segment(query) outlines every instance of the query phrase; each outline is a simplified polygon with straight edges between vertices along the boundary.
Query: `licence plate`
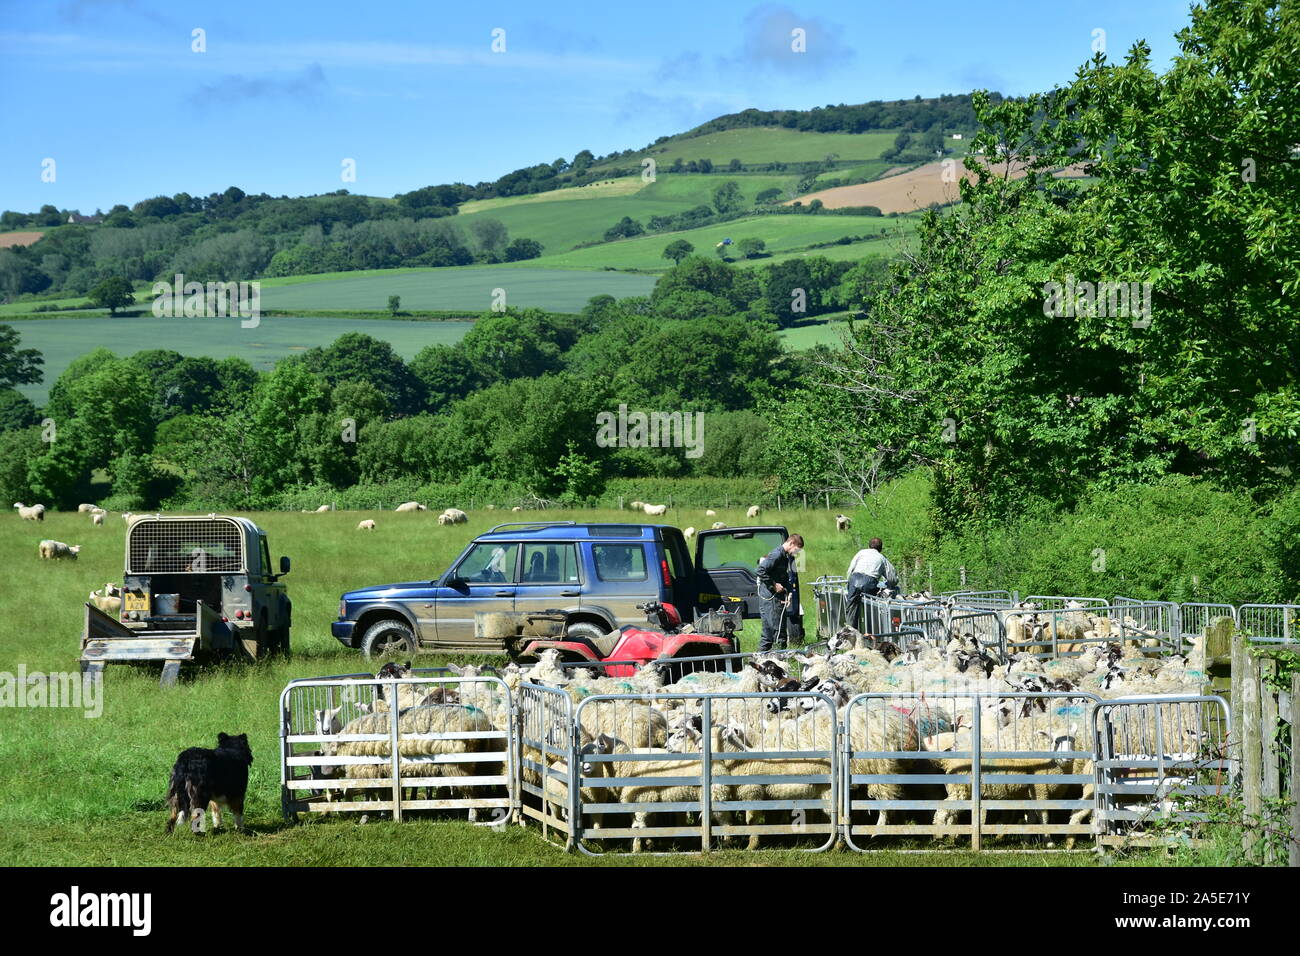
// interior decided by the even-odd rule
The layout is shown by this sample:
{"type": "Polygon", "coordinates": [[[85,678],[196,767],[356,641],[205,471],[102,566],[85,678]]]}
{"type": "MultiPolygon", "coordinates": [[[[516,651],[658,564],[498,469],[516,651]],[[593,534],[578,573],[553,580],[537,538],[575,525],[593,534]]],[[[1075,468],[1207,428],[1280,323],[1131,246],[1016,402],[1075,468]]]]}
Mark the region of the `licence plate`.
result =
{"type": "Polygon", "coordinates": [[[149,612],[149,595],[146,591],[138,594],[126,590],[123,595],[123,607],[124,611],[138,611],[149,612]]]}

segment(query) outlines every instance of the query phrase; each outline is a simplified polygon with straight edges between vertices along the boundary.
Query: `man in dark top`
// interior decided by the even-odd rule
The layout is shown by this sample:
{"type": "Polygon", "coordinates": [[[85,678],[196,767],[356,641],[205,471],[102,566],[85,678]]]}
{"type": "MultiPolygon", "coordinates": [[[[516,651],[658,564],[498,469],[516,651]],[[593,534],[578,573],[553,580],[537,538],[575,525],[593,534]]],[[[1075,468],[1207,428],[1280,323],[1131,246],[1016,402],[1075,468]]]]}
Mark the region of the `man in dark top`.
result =
{"type": "Polygon", "coordinates": [[[803,637],[802,622],[799,614],[798,577],[795,560],[804,544],[801,534],[791,534],[784,543],[760,559],[757,572],[757,587],[762,625],[759,652],[770,650],[775,646],[783,647],[792,641],[801,644],[803,637]]]}

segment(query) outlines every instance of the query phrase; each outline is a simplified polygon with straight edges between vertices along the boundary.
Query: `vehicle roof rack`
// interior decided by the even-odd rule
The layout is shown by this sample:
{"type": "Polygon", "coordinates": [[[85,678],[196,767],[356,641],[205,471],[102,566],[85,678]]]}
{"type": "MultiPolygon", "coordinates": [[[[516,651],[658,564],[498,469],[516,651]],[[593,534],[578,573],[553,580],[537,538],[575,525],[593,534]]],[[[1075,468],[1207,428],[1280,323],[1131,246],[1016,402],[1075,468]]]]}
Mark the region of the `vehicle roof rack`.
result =
{"type": "Polygon", "coordinates": [[[485,533],[490,534],[509,528],[515,528],[535,530],[548,527],[563,526],[574,526],[578,523],[570,519],[561,521],[541,522],[510,522],[495,526],[485,533]]]}

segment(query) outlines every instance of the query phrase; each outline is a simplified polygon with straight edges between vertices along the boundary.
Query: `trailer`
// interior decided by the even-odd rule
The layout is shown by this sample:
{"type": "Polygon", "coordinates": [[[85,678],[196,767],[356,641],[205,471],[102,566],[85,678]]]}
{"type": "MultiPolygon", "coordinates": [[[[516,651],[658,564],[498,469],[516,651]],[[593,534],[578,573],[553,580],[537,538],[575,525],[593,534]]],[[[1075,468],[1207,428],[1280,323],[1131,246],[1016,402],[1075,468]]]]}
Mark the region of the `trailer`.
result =
{"type": "Polygon", "coordinates": [[[79,663],[83,674],[99,679],[106,664],[162,661],[161,687],[175,684],[182,662],[227,659],[259,661],[276,654],[290,655],[291,603],[280,577],[290,570],[289,558],[280,557],[278,573],[272,573],[266,534],[248,518],[211,515],[194,517],[153,515],[135,519],[127,528],[121,612],[117,620],[87,602],[79,663]]]}

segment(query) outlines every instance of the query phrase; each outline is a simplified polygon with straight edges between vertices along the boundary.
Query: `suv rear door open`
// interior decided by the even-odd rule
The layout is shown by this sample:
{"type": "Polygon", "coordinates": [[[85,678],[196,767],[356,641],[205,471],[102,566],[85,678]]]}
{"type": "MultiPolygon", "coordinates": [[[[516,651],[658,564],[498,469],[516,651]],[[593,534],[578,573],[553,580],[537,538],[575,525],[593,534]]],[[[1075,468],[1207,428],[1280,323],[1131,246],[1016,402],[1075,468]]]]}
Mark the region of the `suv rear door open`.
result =
{"type": "Polygon", "coordinates": [[[756,570],[759,559],[784,542],[789,533],[784,526],[751,526],[700,531],[697,535],[695,562],[698,584],[697,606],[708,608],[725,607],[731,609],[743,603],[745,618],[759,617],[756,570]]]}

